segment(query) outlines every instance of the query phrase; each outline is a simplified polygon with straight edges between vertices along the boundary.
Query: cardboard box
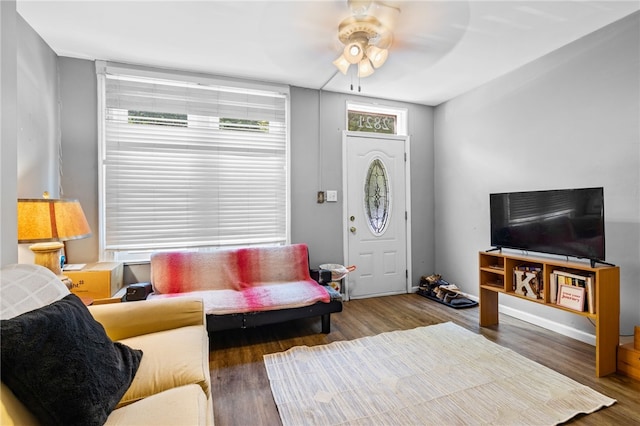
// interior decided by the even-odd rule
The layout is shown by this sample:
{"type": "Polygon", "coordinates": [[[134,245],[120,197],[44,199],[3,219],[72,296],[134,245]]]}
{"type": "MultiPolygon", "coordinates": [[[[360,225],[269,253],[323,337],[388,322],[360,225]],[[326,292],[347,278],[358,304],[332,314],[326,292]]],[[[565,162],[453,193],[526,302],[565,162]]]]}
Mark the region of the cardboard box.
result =
{"type": "Polygon", "coordinates": [[[96,262],[98,263],[87,264],[82,270],[76,271],[64,271],[63,274],[73,281],[71,291],[78,296],[96,299],[107,298],[111,297],[120,290],[123,284],[123,264],[118,262],[96,262]]]}

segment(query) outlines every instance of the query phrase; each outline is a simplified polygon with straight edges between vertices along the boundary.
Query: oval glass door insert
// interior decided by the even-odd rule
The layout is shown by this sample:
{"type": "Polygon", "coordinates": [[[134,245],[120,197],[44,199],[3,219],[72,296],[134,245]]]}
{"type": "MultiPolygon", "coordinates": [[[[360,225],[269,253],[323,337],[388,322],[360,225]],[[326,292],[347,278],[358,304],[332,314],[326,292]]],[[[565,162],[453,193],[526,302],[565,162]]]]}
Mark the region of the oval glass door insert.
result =
{"type": "Polygon", "coordinates": [[[381,235],[385,230],[387,225],[390,209],[390,192],[387,172],[383,162],[379,159],[374,159],[370,164],[368,169],[364,186],[364,198],[365,212],[370,230],[376,235],[381,235]]]}

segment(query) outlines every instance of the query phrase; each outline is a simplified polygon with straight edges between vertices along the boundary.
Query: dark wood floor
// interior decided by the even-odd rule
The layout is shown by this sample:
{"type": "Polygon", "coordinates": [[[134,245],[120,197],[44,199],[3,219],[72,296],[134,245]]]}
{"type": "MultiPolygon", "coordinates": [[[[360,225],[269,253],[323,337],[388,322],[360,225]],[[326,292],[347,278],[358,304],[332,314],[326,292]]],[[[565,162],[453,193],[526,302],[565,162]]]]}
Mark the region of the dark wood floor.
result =
{"type": "Polygon", "coordinates": [[[350,340],[383,332],[411,328],[450,321],[462,326],[520,354],[555,370],[618,401],[615,405],[587,416],[579,416],[569,423],[583,425],[640,425],[640,382],[615,373],[602,379],[594,376],[595,347],[501,314],[500,325],[486,328],[478,327],[478,308],[456,310],[413,294],[346,301],[343,312],[332,315],[332,331],[328,335],[320,334],[320,319],[310,319],[244,330],[235,330],[212,333],[211,338],[210,364],[215,422],[217,426],[236,425],[281,425],[271,392],[263,361],[263,354],[278,352],[300,345],[314,346],[341,340],[350,340]]]}

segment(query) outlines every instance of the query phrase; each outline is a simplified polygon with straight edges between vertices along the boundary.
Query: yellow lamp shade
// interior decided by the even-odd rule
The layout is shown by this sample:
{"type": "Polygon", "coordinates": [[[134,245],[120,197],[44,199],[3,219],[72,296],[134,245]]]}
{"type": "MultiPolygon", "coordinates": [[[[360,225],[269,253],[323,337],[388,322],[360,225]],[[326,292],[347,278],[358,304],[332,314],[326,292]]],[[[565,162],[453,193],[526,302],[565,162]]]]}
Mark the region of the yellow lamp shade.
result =
{"type": "Polygon", "coordinates": [[[18,199],[17,215],[18,221],[18,243],[35,243],[73,240],[87,237],[91,235],[91,231],[81,206],[78,200],[68,199],[18,199]]]}

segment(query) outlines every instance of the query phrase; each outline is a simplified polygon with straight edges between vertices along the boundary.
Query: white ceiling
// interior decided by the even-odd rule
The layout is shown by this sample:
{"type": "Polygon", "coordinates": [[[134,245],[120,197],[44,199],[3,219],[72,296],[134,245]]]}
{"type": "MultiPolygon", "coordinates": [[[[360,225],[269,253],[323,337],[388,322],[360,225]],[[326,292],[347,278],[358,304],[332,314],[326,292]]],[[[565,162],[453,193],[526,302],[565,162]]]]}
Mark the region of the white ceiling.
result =
{"type": "MultiPolygon", "coordinates": [[[[17,0],[17,11],[58,55],[86,59],[100,59],[244,78],[340,92],[349,92],[352,81],[357,94],[358,79],[351,73],[347,76],[337,73],[332,61],[339,56],[342,48],[337,39],[337,25],[350,14],[346,0],[284,1],[101,1],[17,0]]],[[[362,95],[433,105],[441,103],[510,71],[640,9],[640,1],[516,0],[491,1],[471,0],[423,1],[393,1],[401,10],[395,30],[395,39],[387,62],[371,76],[360,80],[362,95]]]]}

